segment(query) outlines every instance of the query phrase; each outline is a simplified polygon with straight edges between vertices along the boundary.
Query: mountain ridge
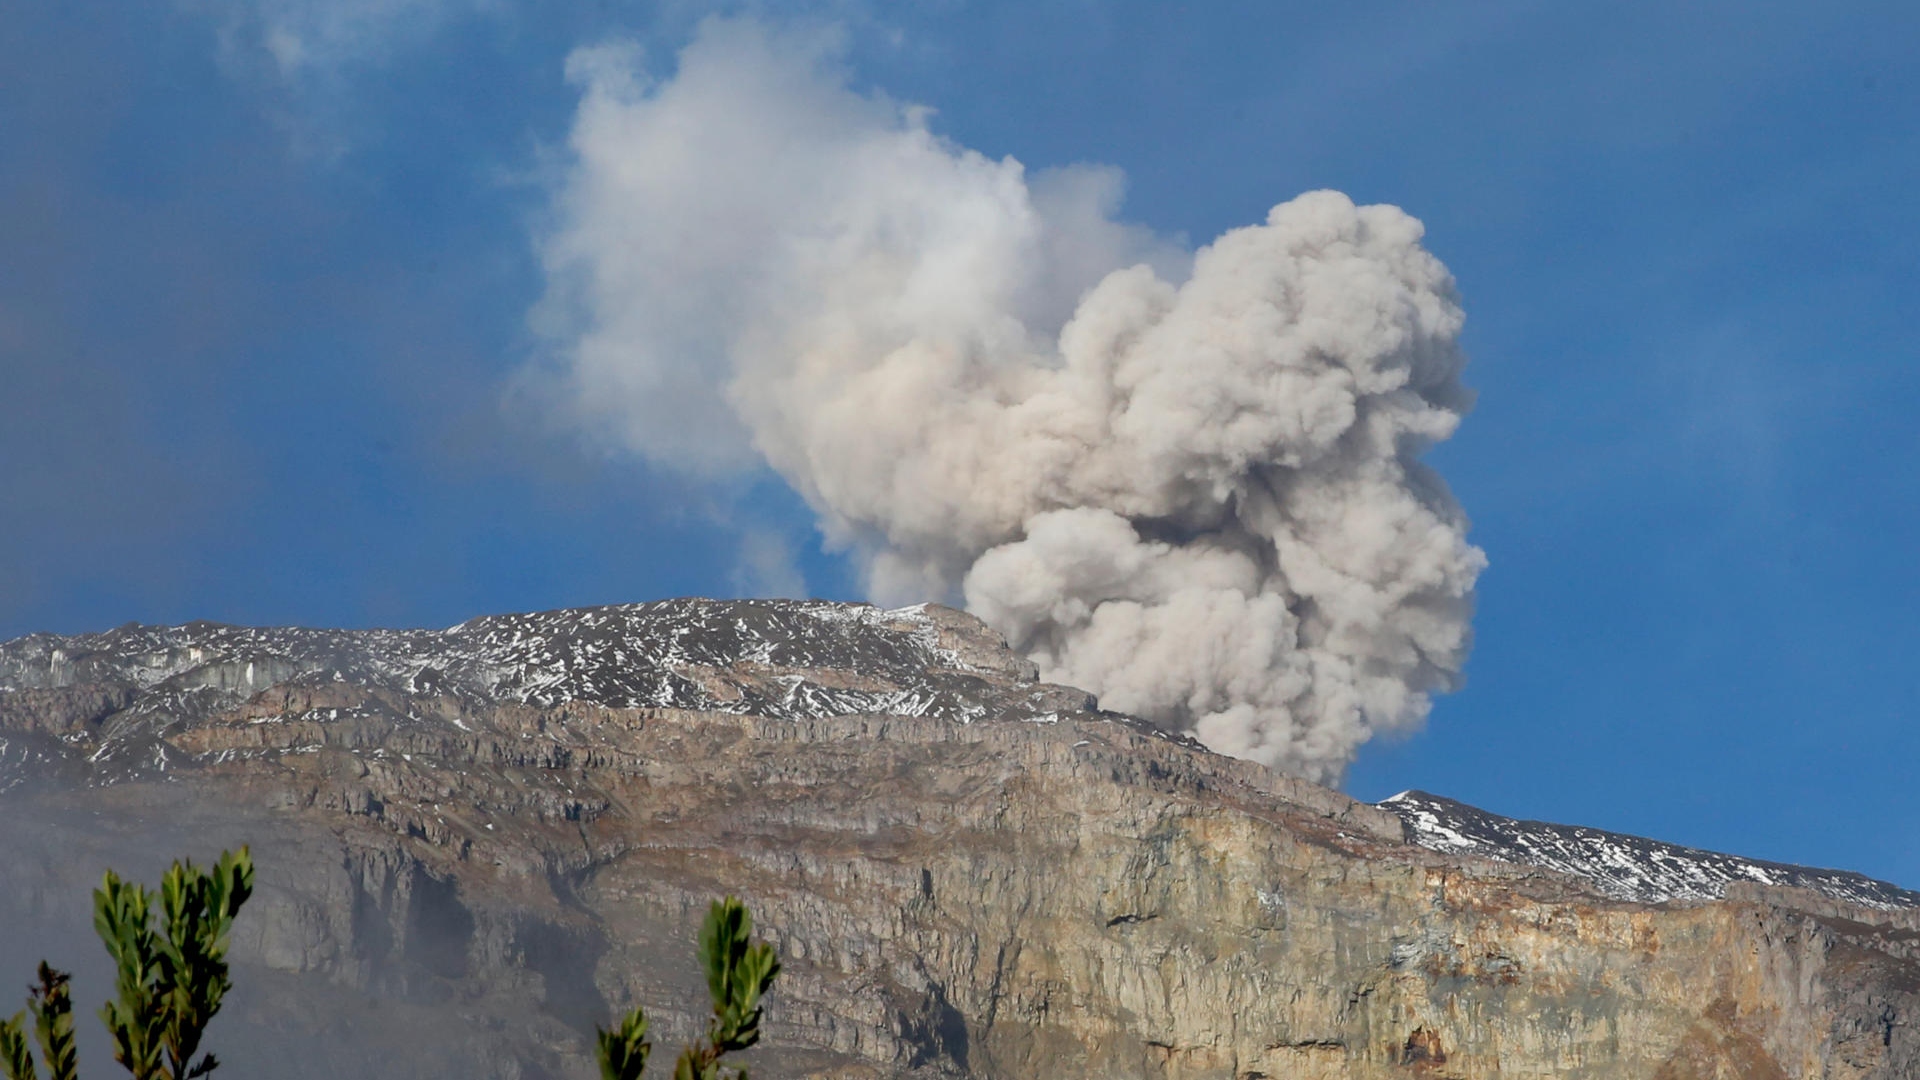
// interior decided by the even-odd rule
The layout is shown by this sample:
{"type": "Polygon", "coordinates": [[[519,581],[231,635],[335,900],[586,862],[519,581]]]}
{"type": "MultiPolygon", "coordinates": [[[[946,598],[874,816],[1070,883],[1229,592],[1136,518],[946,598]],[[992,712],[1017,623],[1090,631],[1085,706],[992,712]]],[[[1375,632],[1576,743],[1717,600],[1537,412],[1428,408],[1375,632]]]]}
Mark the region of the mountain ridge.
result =
{"type": "MultiPolygon", "coordinates": [[[[1044,722],[1065,712],[1097,711],[1097,702],[1082,690],[1039,684],[1032,663],[1010,655],[962,613],[936,605],[885,608],[827,601],[720,601],[680,598],[652,602],[481,616],[445,628],[344,630],[246,626],[200,621],[175,626],[134,624],[82,635],[34,634],[0,643],[0,693],[61,689],[77,681],[135,691],[134,700],[97,721],[109,730],[146,712],[177,718],[202,714],[242,696],[289,684],[350,680],[406,692],[444,692],[491,701],[551,706],[563,702],[800,717],[864,714],[926,716],[965,724],[988,717],[1044,722]],[[1041,687],[1025,700],[985,692],[980,676],[1006,676],[1041,687]],[[743,659],[763,664],[775,673],[749,679],[730,669],[743,659]]],[[[1650,903],[1720,899],[1732,881],[1805,888],[1838,901],[1886,910],[1920,907],[1920,893],[1854,872],[1766,861],[1582,826],[1510,818],[1443,796],[1410,790],[1373,804],[1405,821],[1410,841],[1441,853],[1486,857],[1585,877],[1614,898],[1650,903]]],[[[0,746],[0,786],[7,785],[6,751],[0,746]]],[[[1158,735],[1152,724],[1106,713],[1158,735]]]]}
{"type": "Polygon", "coordinates": [[[1808,890],[1834,900],[1882,910],[1920,909],[1920,893],[1855,872],[1776,862],[1680,845],[1640,836],[1587,827],[1507,817],[1449,798],[1411,789],[1372,804],[1394,813],[1407,823],[1411,841],[1429,849],[1450,854],[1471,854],[1568,873],[1592,881],[1611,897],[1645,903],[1719,900],[1734,881],[1808,890]]]}
{"type": "Polygon", "coordinates": [[[1743,879],[1717,897],[1642,903],[1560,869],[1423,846],[1402,805],[1370,805],[1101,710],[1085,691],[1046,684],[987,627],[959,611],[803,602],[686,600],[474,619],[440,631],[257,630],[202,623],[0,643],[0,850],[18,870],[0,881],[0,926],[33,928],[21,948],[87,937],[84,897],[103,865],[149,874],[156,855],[254,842],[260,886],[234,946],[248,1003],[220,1044],[233,1067],[301,1080],[347,1073],[508,1080],[589,1076],[592,1025],[638,1002],[667,1042],[700,1030],[701,975],[683,948],[713,895],[745,897],[786,965],[754,1072],[771,1080],[1098,1077],[1185,1080],[1561,1077],[1688,1080],[1733,1076],[1890,1080],[1919,1074],[1920,917],[1743,879]]]}

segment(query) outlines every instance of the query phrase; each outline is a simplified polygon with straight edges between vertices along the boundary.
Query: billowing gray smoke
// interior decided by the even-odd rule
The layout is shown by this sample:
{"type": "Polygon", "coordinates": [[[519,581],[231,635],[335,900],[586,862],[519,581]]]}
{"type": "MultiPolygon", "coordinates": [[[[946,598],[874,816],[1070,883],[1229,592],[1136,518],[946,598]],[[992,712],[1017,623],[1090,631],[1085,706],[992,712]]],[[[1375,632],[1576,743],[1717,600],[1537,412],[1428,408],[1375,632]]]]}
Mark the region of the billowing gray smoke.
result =
{"type": "Polygon", "coordinates": [[[1445,484],[1415,458],[1452,432],[1472,399],[1459,382],[1461,314],[1447,270],[1420,246],[1421,224],[1392,206],[1357,207],[1338,192],[1307,193],[1191,255],[1113,219],[1120,179],[1110,170],[1074,168],[1027,175],[1016,160],[992,160],[930,134],[926,111],[850,91],[832,66],[832,47],[737,22],[708,24],[667,81],[646,82],[629,52],[608,46],[576,53],[568,68],[583,94],[545,254],[552,292],[540,312],[570,406],[597,430],[658,463],[702,474],[772,466],[810,502],[830,539],[853,550],[878,601],[957,597],[1039,661],[1046,677],[1094,690],[1106,706],[1194,732],[1212,747],[1320,779],[1335,779],[1374,732],[1417,727],[1433,693],[1456,685],[1468,647],[1473,584],[1484,563],[1445,484]]]}

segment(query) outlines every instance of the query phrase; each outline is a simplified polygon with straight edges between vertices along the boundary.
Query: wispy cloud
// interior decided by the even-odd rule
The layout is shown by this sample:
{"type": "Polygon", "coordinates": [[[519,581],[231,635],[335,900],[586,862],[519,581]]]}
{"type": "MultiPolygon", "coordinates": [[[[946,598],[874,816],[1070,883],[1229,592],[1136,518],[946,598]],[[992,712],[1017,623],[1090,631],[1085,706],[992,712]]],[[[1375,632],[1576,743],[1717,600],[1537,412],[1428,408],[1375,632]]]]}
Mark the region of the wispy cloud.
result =
{"type": "Polygon", "coordinates": [[[804,598],[809,596],[808,584],[798,564],[797,553],[786,535],[767,529],[749,528],[742,531],[735,563],[730,575],[730,584],[735,595],[746,597],[804,598]]]}
{"type": "Polygon", "coordinates": [[[353,146],[354,114],[360,86],[413,51],[432,44],[448,28],[468,18],[501,18],[512,12],[512,0],[180,0],[183,7],[208,19],[221,67],[252,94],[259,108],[282,128],[296,151],[311,157],[336,158],[353,146]]]}
{"type": "Polygon", "coordinates": [[[187,0],[189,7],[212,18],[224,59],[243,68],[258,69],[264,60],[268,72],[287,82],[334,78],[351,67],[384,61],[399,50],[427,39],[450,18],[467,13],[504,10],[503,0],[187,0]]]}

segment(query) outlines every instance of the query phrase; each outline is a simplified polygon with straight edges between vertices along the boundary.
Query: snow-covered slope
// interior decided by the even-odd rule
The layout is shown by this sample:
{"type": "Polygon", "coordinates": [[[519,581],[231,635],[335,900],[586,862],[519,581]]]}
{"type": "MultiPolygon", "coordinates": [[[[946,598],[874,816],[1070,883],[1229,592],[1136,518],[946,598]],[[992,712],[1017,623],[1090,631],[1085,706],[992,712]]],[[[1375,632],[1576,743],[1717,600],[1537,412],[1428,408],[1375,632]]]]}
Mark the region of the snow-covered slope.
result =
{"type": "Polygon", "coordinates": [[[461,715],[503,706],[566,707],[575,704],[759,716],[787,720],[855,715],[913,716],[967,723],[989,720],[1046,722],[1095,708],[1086,692],[1038,682],[1034,668],[974,617],[931,604],[899,609],[825,602],[686,599],[478,618],[443,630],[330,630],[240,627],[202,622],[170,627],[130,624],[108,632],[67,637],[42,633],[0,644],[0,792],[73,762],[72,748],[85,747],[88,783],[107,784],[174,767],[179,751],[163,740],[240,707],[290,703],[270,720],[466,727],[461,715]],[[292,705],[317,696],[332,699],[325,707],[292,705]]]}
{"type": "MultiPolygon", "coordinates": [[[[490,703],[512,702],[547,707],[573,702],[759,715],[780,718],[868,713],[941,717],[966,722],[1029,704],[1009,699],[1008,689],[1033,686],[1034,671],[968,615],[928,605],[893,610],[830,602],[718,601],[692,599],[478,618],[444,630],[356,631],[237,627],[203,622],[174,627],[128,625],[108,632],[70,637],[37,634],[0,645],[0,693],[80,687],[119,694],[127,700],[111,712],[164,713],[189,720],[274,686],[333,681],[415,695],[445,695],[490,703]]],[[[1058,707],[1059,688],[1047,688],[1035,708],[1058,707]]]]}
{"type": "Polygon", "coordinates": [[[1742,881],[1810,889],[1841,901],[1884,910],[1920,907],[1920,894],[1852,872],[1818,869],[1754,860],[1596,829],[1506,818],[1454,800],[1418,791],[1407,791],[1376,804],[1402,817],[1416,843],[1436,851],[1482,856],[1569,873],[1592,880],[1609,896],[1642,903],[1720,899],[1730,883],[1742,881]]]}

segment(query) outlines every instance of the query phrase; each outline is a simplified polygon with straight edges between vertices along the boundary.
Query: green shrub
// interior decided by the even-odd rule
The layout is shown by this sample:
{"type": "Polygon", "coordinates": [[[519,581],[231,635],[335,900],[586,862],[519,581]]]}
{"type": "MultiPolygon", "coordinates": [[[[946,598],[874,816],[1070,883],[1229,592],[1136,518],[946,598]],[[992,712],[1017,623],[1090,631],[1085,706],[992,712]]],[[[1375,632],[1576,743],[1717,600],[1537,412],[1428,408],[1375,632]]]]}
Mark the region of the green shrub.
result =
{"type": "MultiPolygon", "coordinates": [[[[99,1012],[113,1042],[115,1058],[138,1080],[193,1080],[211,1073],[220,1063],[210,1052],[195,1059],[205,1029],[231,987],[226,959],[232,922],[252,891],[253,865],[245,847],[237,853],[227,852],[208,871],[178,860],[166,871],[157,893],[108,871],[94,895],[95,928],[116,965],[116,995],[99,1012]],[[154,900],[159,899],[160,925],[154,926],[154,900]]],[[[51,1080],[76,1080],[68,974],[53,970],[43,961],[29,999],[40,1055],[51,1080]]],[[[40,1080],[26,1038],[26,1011],[0,1022],[0,1064],[9,1080],[40,1080]]]]}
{"type": "MultiPolygon", "coordinates": [[[[781,968],[770,944],[752,941],[752,918],[742,901],[730,896],[711,905],[698,937],[699,954],[712,1000],[712,1014],[706,1035],[684,1049],[674,1065],[673,1080],[747,1080],[747,1069],[722,1066],[721,1059],[727,1053],[748,1048],[759,1042],[763,998],[781,968]]],[[[648,1023],[642,1009],[635,1007],[611,1031],[600,1030],[596,1039],[601,1080],[639,1080],[652,1045],[645,1040],[648,1023]]]]}
{"type": "MultiPolygon", "coordinates": [[[[52,1080],[75,1080],[77,1071],[67,974],[56,971],[42,960],[38,969],[38,983],[30,988],[29,1007],[33,1015],[35,1036],[52,1080]]],[[[32,1080],[36,1075],[25,1032],[26,1011],[0,1022],[0,1067],[5,1069],[10,1080],[32,1080]]]]}
{"type": "MultiPolygon", "coordinates": [[[[108,871],[94,895],[95,929],[116,965],[116,995],[99,1012],[113,1042],[115,1059],[137,1080],[198,1080],[220,1065],[213,1053],[199,1054],[202,1035],[232,986],[226,959],[233,920],[252,893],[253,864],[245,846],[206,870],[176,860],[155,892],[108,871]],[[159,900],[159,924],[154,923],[154,900],[159,900]]],[[[747,1069],[722,1065],[724,1054],[749,1048],[759,1042],[764,997],[781,968],[770,945],[752,940],[752,918],[742,901],[730,896],[712,904],[698,936],[698,950],[712,999],[712,1014],[705,1036],[684,1049],[674,1065],[673,1080],[747,1080],[747,1069]]],[[[32,1052],[36,1044],[49,1080],[78,1080],[68,975],[41,962],[26,1010],[0,1021],[0,1067],[7,1080],[41,1080],[32,1052]]],[[[597,1032],[596,1051],[602,1080],[639,1080],[651,1050],[644,1011],[636,1006],[611,1029],[597,1032]]]]}

